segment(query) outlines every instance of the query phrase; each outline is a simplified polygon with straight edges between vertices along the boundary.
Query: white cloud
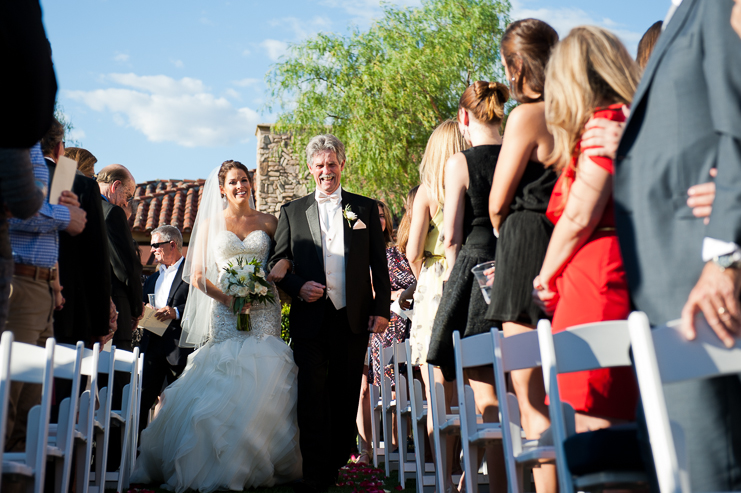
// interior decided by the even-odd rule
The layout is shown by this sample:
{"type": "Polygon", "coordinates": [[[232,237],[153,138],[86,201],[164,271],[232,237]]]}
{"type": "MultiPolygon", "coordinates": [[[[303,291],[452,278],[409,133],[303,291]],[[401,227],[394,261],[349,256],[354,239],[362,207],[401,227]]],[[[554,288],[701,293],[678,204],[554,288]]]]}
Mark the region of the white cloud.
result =
{"type": "Polygon", "coordinates": [[[238,81],[233,81],[232,84],[239,87],[249,87],[255,85],[259,83],[259,79],[251,78],[244,78],[246,79],[236,80],[238,81]]]}
{"type": "Polygon", "coordinates": [[[124,63],[129,61],[130,57],[130,55],[125,53],[116,53],[116,54],[113,58],[113,60],[120,63],[124,63]]]}
{"type": "Polygon", "coordinates": [[[248,49],[244,49],[242,53],[242,55],[246,57],[251,55],[251,51],[248,49]]]}
{"type": "Polygon", "coordinates": [[[282,41],[271,39],[267,39],[260,43],[260,47],[262,47],[266,52],[269,58],[273,61],[277,61],[286,51],[288,47],[287,43],[282,41]]]}
{"type": "Polygon", "coordinates": [[[324,30],[328,30],[332,24],[332,22],[328,17],[316,16],[310,20],[305,20],[294,17],[288,17],[270,20],[270,25],[273,27],[283,27],[293,32],[295,39],[299,40],[306,38],[324,30]]]}
{"type": "Polygon", "coordinates": [[[237,100],[241,101],[241,94],[237,91],[231,88],[229,88],[224,91],[225,95],[237,100]]]}
{"type": "Polygon", "coordinates": [[[174,142],[184,147],[215,146],[228,145],[245,140],[252,136],[259,117],[255,111],[247,107],[236,108],[226,98],[213,95],[201,80],[186,78],[176,80],[163,75],[149,76],[139,76],[135,74],[108,74],[104,79],[124,87],[118,87],[85,91],[65,91],[65,95],[88,106],[95,111],[112,113],[113,122],[131,127],[141,132],[152,142],[174,142]]]}
{"type": "MultiPolygon", "coordinates": [[[[322,0],[320,4],[328,7],[341,9],[353,17],[352,21],[363,27],[370,25],[373,20],[380,18],[382,13],[381,0],[322,0]]],[[[396,0],[388,2],[400,7],[419,7],[421,4],[421,0],[396,0]]]]}
{"type": "Polygon", "coordinates": [[[170,59],[170,61],[174,66],[178,68],[183,68],[184,66],[184,62],[183,64],[182,60],[176,59],[170,59]]]}
{"type": "Polygon", "coordinates": [[[596,25],[610,30],[620,38],[630,52],[635,55],[638,42],[643,34],[621,28],[621,25],[608,18],[595,18],[589,13],[581,9],[569,7],[555,8],[544,8],[530,9],[525,6],[526,0],[511,0],[512,9],[510,16],[513,20],[525,18],[536,18],[544,21],[553,26],[562,38],[566,36],[572,28],[582,25],[596,25]]]}

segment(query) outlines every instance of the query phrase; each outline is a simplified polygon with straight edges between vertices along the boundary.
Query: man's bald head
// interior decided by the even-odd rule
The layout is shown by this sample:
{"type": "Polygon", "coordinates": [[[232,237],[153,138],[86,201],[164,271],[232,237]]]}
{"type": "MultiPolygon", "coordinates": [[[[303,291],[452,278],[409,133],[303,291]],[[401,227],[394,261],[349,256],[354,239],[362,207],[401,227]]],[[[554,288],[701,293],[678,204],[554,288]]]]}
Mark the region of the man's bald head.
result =
{"type": "Polygon", "coordinates": [[[135,180],[132,174],[125,166],[118,164],[113,164],[103,168],[97,175],[97,179],[102,195],[106,197],[112,204],[125,208],[126,205],[133,197],[135,186],[135,180]]]}

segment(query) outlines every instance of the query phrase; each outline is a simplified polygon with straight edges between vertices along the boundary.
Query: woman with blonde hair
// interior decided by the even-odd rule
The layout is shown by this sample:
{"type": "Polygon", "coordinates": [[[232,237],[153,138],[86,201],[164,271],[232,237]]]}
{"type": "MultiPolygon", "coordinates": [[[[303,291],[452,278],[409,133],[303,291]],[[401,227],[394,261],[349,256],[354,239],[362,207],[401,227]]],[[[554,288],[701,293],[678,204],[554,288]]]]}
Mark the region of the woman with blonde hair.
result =
{"type": "MultiPolygon", "coordinates": [[[[414,311],[410,336],[413,365],[419,365],[427,396],[429,402],[429,374],[426,365],[433,325],[443,293],[443,277],[448,270],[443,239],[443,204],[445,200],[445,163],[454,155],[469,147],[461,134],[457,121],[449,120],[440,124],[433,132],[428,141],[419,170],[420,184],[413,202],[406,254],[418,283],[414,296],[414,311]]],[[[455,397],[455,386],[445,381],[440,371],[436,370],[436,380],[443,383],[448,406],[455,397]]],[[[449,484],[452,488],[453,440],[447,440],[447,462],[445,466],[449,484]]],[[[432,437],[433,426],[431,413],[428,413],[428,434],[430,444],[434,444],[432,437]]]]}
{"type": "MultiPolygon", "coordinates": [[[[495,257],[497,245],[488,212],[489,192],[502,145],[501,131],[505,104],[509,97],[509,89],[499,82],[477,81],[465,90],[459,101],[458,124],[464,139],[471,147],[450,157],[445,165],[444,227],[443,231],[447,270],[444,276],[447,282],[434,322],[427,359],[427,363],[439,366],[446,381],[455,380],[453,345],[453,332],[457,331],[464,337],[490,331],[491,325],[485,318],[487,304],[471,270],[476,265],[491,260],[495,257]]],[[[466,381],[473,389],[478,410],[487,422],[498,422],[498,403],[495,394],[491,368],[467,372],[466,381]]],[[[487,447],[488,470],[491,480],[490,491],[506,491],[506,481],[500,447],[487,447]]]]}
{"type": "MultiPolygon", "coordinates": [[[[533,296],[543,309],[553,314],[553,332],[560,332],[571,326],[598,321],[626,319],[630,311],[628,287],[615,228],[613,197],[613,161],[609,157],[583,155],[580,140],[587,122],[595,117],[624,122],[623,105],[630,105],[640,77],[640,68],[615,35],[599,27],[576,27],[555,49],[548,65],[546,81],[546,122],[554,137],[554,149],[547,162],[561,173],[550,200],[547,215],[555,226],[540,273],[533,281],[533,296]]],[[[576,412],[576,432],[583,432],[633,420],[637,401],[637,389],[631,368],[625,367],[558,375],[561,399],[572,405],[576,412]]]]}

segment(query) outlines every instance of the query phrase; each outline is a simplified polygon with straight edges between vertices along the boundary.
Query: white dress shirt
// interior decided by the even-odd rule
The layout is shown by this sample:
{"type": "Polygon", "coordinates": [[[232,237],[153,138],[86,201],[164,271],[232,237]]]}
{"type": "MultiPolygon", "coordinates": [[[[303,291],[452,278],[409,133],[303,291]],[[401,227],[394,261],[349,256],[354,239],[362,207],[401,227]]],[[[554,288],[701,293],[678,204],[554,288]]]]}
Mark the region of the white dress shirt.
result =
{"type": "MultiPolygon", "coordinates": [[[[156,307],[159,308],[164,308],[167,304],[171,288],[177,274],[179,267],[183,260],[183,256],[178,261],[169,267],[165,267],[165,265],[160,264],[158,269],[159,275],[156,281],[154,290],[156,307]]],[[[180,312],[175,307],[176,319],[180,319],[180,312]]]]}
{"type": "Polygon", "coordinates": [[[337,310],[346,306],[345,281],[344,236],[344,229],[341,202],[341,186],[334,193],[328,195],[318,189],[315,194],[319,209],[320,223],[322,234],[322,246],[326,284],[326,293],[337,310]]]}

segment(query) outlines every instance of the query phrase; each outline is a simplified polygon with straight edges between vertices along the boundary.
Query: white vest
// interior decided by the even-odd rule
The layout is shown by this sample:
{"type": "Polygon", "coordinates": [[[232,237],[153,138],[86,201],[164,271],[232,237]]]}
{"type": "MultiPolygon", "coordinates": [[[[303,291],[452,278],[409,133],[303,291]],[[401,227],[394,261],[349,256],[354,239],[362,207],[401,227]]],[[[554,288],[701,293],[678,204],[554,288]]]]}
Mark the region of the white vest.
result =
{"type": "Polygon", "coordinates": [[[344,236],[344,227],[343,223],[344,219],[341,207],[335,208],[333,216],[329,220],[329,227],[325,222],[325,215],[322,207],[330,204],[320,204],[320,224],[322,235],[322,246],[324,265],[326,280],[326,293],[337,310],[346,307],[345,281],[344,236]]]}

